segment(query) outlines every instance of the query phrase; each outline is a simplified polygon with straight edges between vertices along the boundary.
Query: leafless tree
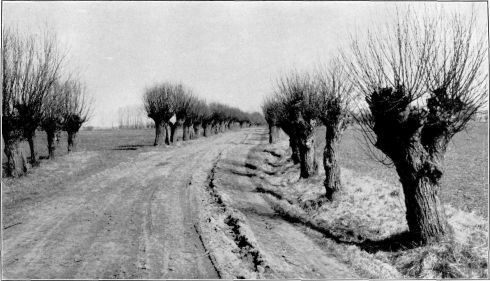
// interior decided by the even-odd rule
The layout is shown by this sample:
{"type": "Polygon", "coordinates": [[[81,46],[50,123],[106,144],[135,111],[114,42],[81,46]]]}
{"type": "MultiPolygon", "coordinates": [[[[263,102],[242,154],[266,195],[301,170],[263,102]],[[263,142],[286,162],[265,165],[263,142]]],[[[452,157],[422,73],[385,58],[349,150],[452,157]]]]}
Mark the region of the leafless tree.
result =
{"type": "Polygon", "coordinates": [[[2,134],[5,146],[4,151],[7,158],[7,163],[6,172],[7,176],[18,176],[27,170],[26,162],[26,158],[19,146],[20,141],[22,140],[23,134],[19,112],[17,108],[18,100],[23,87],[23,80],[24,73],[23,68],[25,68],[24,56],[26,42],[16,33],[9,29],[3,29],[2,32],[2,134]]]}
{"type": "Polygon", "coordinates": [[[185,141],[189,140],[192,134],[191,129],[196,121],[199,117],[198,107],[200,106],[199,99],[189,90],[186,91],[184,102],[180,105],[185,109],[180,111],[183,113],[182,125],[183,133],[182,140],[185,141]]]}
{"type": "MultiPolygon", "coordinates": [[[[194,96],[191,91],[181,84],[175,85],[172,105],[174,115],[175,113],[176,120],[170,127],[171,131],[170,132],[170,142],[173,143],[177,140],[175,135],[177,128],[182,127],[185,120],[189,111],[194,100],[194,96]]],[[[186,140],[188,139],[188,133],[183,127],[183,139],[185,134],[186,140]]]]}
{"type": "Polygon", "coordinates": [[[276,97],[283,108],[280,112],[285,116],[280,117],[283,121],[282,128],[290,137],[295,143],[292,145],[297,147],[299,151],[300,163],[301,170],[300,177],[307,178],[318,173],[318,166],[315,154],[315,129],[317,125],[319,110],[318,106],[319,98],[316,89],[314,79],[307,73],[292,72],[291,74],[284,76],[278,80],[276,92],[276,97]]]}
{"type": "Polygon", "coordinates": [[[154,145],[157,146],[162,144],[162,133],[165,133],[166,137],[166,142],[168,145],[168,133],[166,129],[166,125],[168,125],[170,118],[174,115],[173,106],[173,101],[175,93],[179,86],[167,82],[162,84],[161,84],[148,88],[145,92],[143,99],[144,107],[147,113],[149,118],[153,119],[155,123],[155,138],[154,145]]]}
{"type": "Polygon", "coordinates": [[[319,118],[326,128],[325,139],[325,145],[323,155],[323,164],[326,178],[324,184],[326,191],[326,197],[331,200],[335,192],[341,190],[340,173],[340,168],[337,162],[337,153],[339,141],[344,130],[346,129],[350,119],[350,105],[353,88],[347,75],[347,73],[340,60],[336,59],[330,62],[326,69],[319,71],[316,79],[319,96],[319,103],[320,111],[319,118]]]}
{"type": "Polygon", "coordinates": [[[14,170],[18,170],[13,160],[18,152],[16,147],[22,137],[28,140],[31,154],[31,164],[37,164],[34,144],[35,132],[39,125],[42,118],[42,103],[50,88],[59,76],[64,58],[58,48],[58,43],[55,35],[47,31],[37,35],[21,34],[17,31],[9,29],[4,29],[2,38],[3,44],[2,52],[3,78],[2,86],[3,98],[2,126],[7,158],[11,160],[7,173],[11,174],[14,170]],[[17,135],[22,130],[22,136],[17,135]]]}
{"type": "Polygon", "coordinates": [[[488,63],[486,39],[475,38],[475,17],[465,18],[458,14],[452,15],[443,12],[437,17],[421,16],[410,11],[398,16],[393,24],[387,24],[385,29],[370,31],[366,44],[362,44],[360,40],[354,40],[352,46],[353,56],[344,55],[349,61],[349,75],[367,103],[359,105],[359,120],[366,138],[378,149],[383,152],[394,165],[400,178],[405,196],[406,217],[409,228],[415,239],[425,244],[443,240],[449,233],[445,212],[439,198],[444,156],[448,143],[454,135],[464,129],[471,118],[487,100],[487,74],[484,63],[488,63]]]}
{"type": "Polygon", "coordinates": [[[65,107],[67,103],[65,100],[68,96],[66,91],[70,91],[69,90],[68,81],[63,82],[55,82],[48,92],[43,103],[43,116],[40,123],[40,127],[46,132],[47,137],[48,155],[50,159],[54,159],[55,155],[55,139],[57,134],[63,127],[66,108],[65,107]]]}
{"type": "Polygon", "coordinates": [[[141,106],[129,105],[131,106],[127,106],[119,108],[117,112],[118,114],[118,118],[119,128],[124,129],[140,129],[148,127],[150,121],[146,118],[146,114],[145,109],[141,106]]]}
{"type": "Polygon", "coordinates": [[[263,102],[262,109],[263,112],[269,128],[269,143],[272,144],[277,142],[279,126],[279,119],[277,107],[277,102],[271,97],[267,97],[265,101],[263,102]]]}
{"type": "Polygon", "coordinates": [[[197,99],[195,103],[193,105],[190,118],[189,118],[194,130],[193,134],[194,138],[198,138],[200,134],[200,130],[203,126],[203,121],[205,117],[208,113],[208,109],[207,105],[205,101],[201,99],[197,99]]]}
{"type": "Polygon", "coordinates": [[[87,88],[80,79],[71,78],[66,81],[64,85],[65,101],[64,110],[63,130],[67,132],[67,150],[70,152],[76,149],[77,141],[77,134],[82,125],[87,122],[91,112],[93,101],[87,97],[87,88]]]}
{"type": "Polygon", "coordinates": [[[207,105],[203,108],[202,115],[202,120],[201,124],[203,131],[203,136],[205,137],[209,137],[211,133],[211,128],[213,125],[213,121],[212,117],[213,115],[209,105],[207,105]]]}

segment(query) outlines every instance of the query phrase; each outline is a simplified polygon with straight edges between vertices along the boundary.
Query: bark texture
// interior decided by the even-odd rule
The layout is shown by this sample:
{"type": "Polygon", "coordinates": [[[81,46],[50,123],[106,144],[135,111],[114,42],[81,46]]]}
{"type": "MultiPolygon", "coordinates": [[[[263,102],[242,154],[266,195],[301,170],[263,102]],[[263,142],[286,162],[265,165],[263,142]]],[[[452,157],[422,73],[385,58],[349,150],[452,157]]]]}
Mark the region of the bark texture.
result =
{"type": "Polygon", "coordinates": [[[318,173],[318,164],[315,155],[315,137],[313,133],[302,138],[298,139],[299,146],[300,162],[300,177],[304,178],[308,178],[318,173]]]}
{"type": "Polygon", "coordinates": [[[336,148],[338,143],[337,139],[329,133],[327,128],[326,138],[325,136],[326,140],[323,155],[323,164],[325,172],[325,177],[324,186],[326,190],[326,195],[327,199],[332,200],[336,192],[340,191],[342,187],[340,180],[340,168],[337,162],[336,148]]]}
{"type": "MultiPolygon", "coordinates": [[[[440,201],[439,196],[440,184],[443,173],[443,157],[448,143],[453,134],[451,127],[451,115],[444,111],[445,103],[440,101],[435,102],[432,98],[428,99],[428,111],[422,111],[410,106],[410,100],[405,93],[403,86],[396,89],[385,88],[373,93],[369,102],[374,121],[372,129],[376,135],[375,146],[388,156],[392,161],[398,173],[404,191],[406,208],[406,217],[409,229],[415,240],[427,244],[444,240],[450,234],[443,206],[440,201]],[[450,116],[444,121],[445,116],[450,116]]],[[[440,99],[444,98],[438,95],[434,98],[440,99]]]]}
{"type": "Polygon", "coordinates": [[[24,174],[28,170],[27,161],[25,155],[20,147],[20,141],[15,141],[5,140],[5,144],[4,151],[7,158],[6,168],[5,173],[6,171],[6,176],[14,177],[18,177],[24,174]]]}
{"type": "Polygon", "coordinates": [[[318,164],[315,155],[315,121],[306,121],[300,117],[296,123],[296,136],[297,144],[299,149],[300,163],[300,178],[308,178],[318,173],[318,164]]]}
{"type": "Polygon", "coordinates": [[[408,156],[406,160],[400,160],[395,162],[395,166],[400,177],[400,181],[402,185],[405,197],[405,202],[407,210],[406,217],[409,228],[415,239],[425,244],[442,241],[449,234],[449,230],[444,208],[439,199],[440,181],[442,174],[440,161],[434,161],[428,157],[420,147],[415,145],[408,149],[408,156]]]}

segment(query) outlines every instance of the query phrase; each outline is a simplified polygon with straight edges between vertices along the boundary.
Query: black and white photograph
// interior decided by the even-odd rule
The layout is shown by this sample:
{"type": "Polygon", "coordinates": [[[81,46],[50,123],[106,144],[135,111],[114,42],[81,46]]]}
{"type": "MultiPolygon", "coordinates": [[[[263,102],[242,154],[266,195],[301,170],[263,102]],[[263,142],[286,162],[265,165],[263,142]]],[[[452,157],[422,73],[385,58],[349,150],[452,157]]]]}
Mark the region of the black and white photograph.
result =
{"type": "Polygon", "coordinates": [[[456,279],[488,279],[489,245],[489,98],[489,6],[487,1],[142,1],[1,1],[2,108],[1,113],[1,280],[38,279],[78,280],[271,279],[279,280],[456,279]]]}

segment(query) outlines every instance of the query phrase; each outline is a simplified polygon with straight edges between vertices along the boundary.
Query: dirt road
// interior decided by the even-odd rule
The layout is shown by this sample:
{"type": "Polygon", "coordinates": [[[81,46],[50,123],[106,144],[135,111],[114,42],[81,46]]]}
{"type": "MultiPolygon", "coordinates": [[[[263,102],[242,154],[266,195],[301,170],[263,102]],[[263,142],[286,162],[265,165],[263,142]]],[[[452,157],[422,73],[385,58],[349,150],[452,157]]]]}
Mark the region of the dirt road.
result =
{"type": "MultiPolygon", "coordinates": [[[[235,161],[245,161],[248,150],[265,140],[262,129],[248,129],[191,141],[177,147],[148,149],[133,153],[131,157],[113,166],[92,171],[79,180],[67,183],[61,191],[34,204],[15,209],[19,214],[6,214],[10,217],[19,217],[19,222],[13,220],[3,232],[3,278],[164,278],[220,278],[210,256],[194,226],[198,207],[190,202],[190,184],[206,187],[205,177],[195,175],[209,174],[217,158],[226,165],[228,154],[235,161]]],[[[241,179],[231,172],[220,181],[227,193],[238,195],[232,205],[245,215],[265,255],[269,258],[273,277],[329,277],[333,278],[354,277],[346,266],[335,260],[303,232],[308,231],[282,220],[276,216],[259,194],[254,194],[251,180],[241,179]]],[[[91,166],[90,161],[77,161],[71,169],[77,169],[76,165],[91,166]]],[[[51,184],[40,180],[38,184],[51,184]]],[[[127,153],[122,151],[112,153],[127,153]]],[[[81,157],[76,155],[66,157],[81,157]]]]}

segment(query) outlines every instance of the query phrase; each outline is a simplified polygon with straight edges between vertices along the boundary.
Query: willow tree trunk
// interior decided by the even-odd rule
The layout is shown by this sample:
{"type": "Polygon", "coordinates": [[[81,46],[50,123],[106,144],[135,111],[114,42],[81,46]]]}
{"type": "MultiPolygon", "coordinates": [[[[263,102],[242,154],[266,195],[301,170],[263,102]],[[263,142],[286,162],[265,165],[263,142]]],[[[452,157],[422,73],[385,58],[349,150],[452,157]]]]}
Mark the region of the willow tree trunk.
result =
{"type": "Polygon", "coordinates": [[[189,140],[189,131],[190,127],[186,125],[183,125],[183,133],[182,137],[183,141],[185,141],[189,140]]]}
{"type": "Polygon", "coordinates": [[[314,136],[315,138],[314,132],[303,137],[298,138],[298,142],[300,158],[300,177],[304,178],[308,178],[318,173],[318,164],[315,155],[315,141],[314,136]]]}
{"type": "Polygon", "coordinates": [[[158,146],[162,144],[163,134],[164,134],[164,130],[163,126],[164,126],[163,122],[159,121],[155,121],[155,135],[154,146],[158,146]]]}
{"type": "Polygon", "coordinates": [[[165,124],[167,125],[164,125],[165,133],[165,144],[168,145],[170,144],[170,130],[169,125],[165,124]]]}
{"type": "Polygon", "coordinates": [[[269,143],[272,144],[276,143],[277,141],[277,127],[269,124],[269,143]]]}
{"type": "Polygon", "coordinates": [[[209,125],[202,125],[203,135],[203,137],[208,137],[209,135],[209,125]]]}
{"type": "Polygon", "coordinates": [[[406,217],[408,226],[411,233],[414,238],[423,244],[428,244],[444,240],[449,233],[449,228],[445,214],[445,210],[439,199],[440,183],[442,173],[441,164],[436,157],[430,157],[419,145],[415,145],[408,149],[408,156],[401,160],[394,162],[396,168],[403,188],[406,208],[406,217]]]}
{"type": "Polygon", "coordinates": [[[55,159],[55,144],[56,132],[54,131],[48,130],[50,131],[46,131],[47,136],[48,158],[51,159],[55,159]]]}
{"type": "Polygon", "coordinates": [[[336,154],[338,142],[337,136],[327,127],[325,138],[325,145],[323,155],[323,164],[325,172],[325,177],[324,186],[326,190],[326,195],[327,199],[332,200],[335,193],[342,189],[340,178],[340,168],[337,162],[337,156],[336,154]]]}
{"type": "Polygon", "coordinates": [[[76,140],[77,135],[77,131],[68,131],[67,134],[68,152],[69,153],[76,150],[77,142],[77,138],[76,140]]]}
{"type": "Polygon", "coordinates": [[[18,177],[27,172],[28,167],[27,166],[27,160],[23,151],[20,147],[20,141],[11,141],[5,140],[5,144],[4,151],[7,158],[6,169],[6,175],[12,177],[18,177]]]}
{"type": "Polygon", "coordinates": [[[30,151],[30,163],[32,166],[36,166],[38,163],[37,157],[35,149],[35,132],[32,132],[27,134],[26,138],[28,142],[30,151]]]}
{"type": "Polygon", "coordinates": [[[294,164],[296,164],[300,163],[300,155],[298,143],[296,137],[292,136],[289,137],[289,142],[291,150],[292,151],[291,158],[294,164]]]}
{"type": "Polygon", "coordinates": [[[198,124],[197,126],[193,126],[194,132],[194,138],[196,138],[196,139],[200,137],[200,128],[198,124]]]}
{"type": "Polygon", "coordinates": [[[172,124],[170,128],[170,130],[171,128],[170,143],[174,143],[175,142],[176,132],[177,126],[176,124],[172,124]]]}

